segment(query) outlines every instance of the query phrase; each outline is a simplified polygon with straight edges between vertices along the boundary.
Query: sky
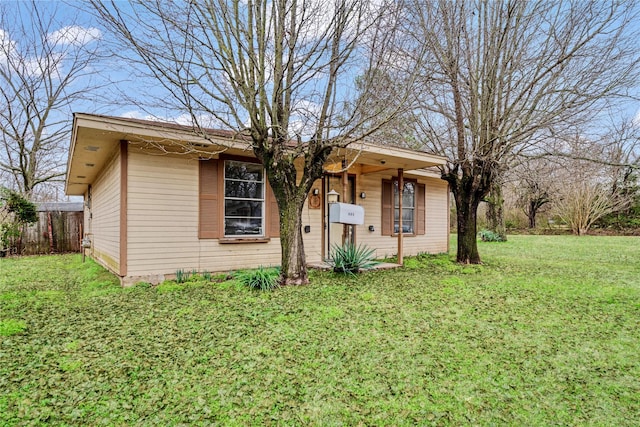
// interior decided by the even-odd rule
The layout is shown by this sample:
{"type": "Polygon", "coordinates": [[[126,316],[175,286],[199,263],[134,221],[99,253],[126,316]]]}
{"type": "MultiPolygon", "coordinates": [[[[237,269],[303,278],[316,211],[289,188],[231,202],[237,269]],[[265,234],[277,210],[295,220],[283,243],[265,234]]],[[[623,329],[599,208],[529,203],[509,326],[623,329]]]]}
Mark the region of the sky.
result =
{"type": "MultiPolygon", "coordinates": [[[[97,90],[87,99],[76,102],[71,106],[70,112],[100,113],[124,117],[143,118],[152,118],[149,114],[133,103],[125,101],[123,94],[133,95],[141,100],[151,97],[161,92],[154,93],[155,82],[148,80],[143,81],[139,76],[133,75],[128,71],[129,67],[116,58],[108,56],[108,51],[114,41],[111,35],[99,27],[99,22],[89,11],[90,6],[80,1],[74,0],[64,1],[39,1],[39,7],[56,8],[56,16],[51,28],[50,37],[60,37],[60,32],[64,32],[64,37],[75,43],[100,43],[102,51],[106,56],[96,63],[96,76],[94,80],[100,85],[107,86],[97,90]]],[[[154,108],[153,113],[157,116],[182,124],[188,124],[190,120],[189,115],[183,112],[162,108],[154,108]]],[[[624,109],[624,114],[629,117],[635,117],[636,122],[640,125],[640,102],[630,101],[624,109]]],[[[18,6],[21,2],[14,1],[0,0],[0,7],[11,8],[18,6]]],[[[0,42],[7,38],[2,28],[0,28],[0,42]]]]}

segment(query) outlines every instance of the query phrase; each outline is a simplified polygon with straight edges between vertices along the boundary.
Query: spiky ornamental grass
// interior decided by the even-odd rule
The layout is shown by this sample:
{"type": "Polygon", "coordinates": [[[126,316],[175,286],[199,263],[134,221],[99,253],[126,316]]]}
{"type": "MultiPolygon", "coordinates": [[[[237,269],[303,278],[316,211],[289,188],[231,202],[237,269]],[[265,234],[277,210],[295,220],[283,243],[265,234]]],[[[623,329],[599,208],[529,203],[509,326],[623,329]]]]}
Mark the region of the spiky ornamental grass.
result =
{"type": "Polygon", "coordinates": [[[330,257],[326,262],[331,266],[335,272],[350,274],[355,274],[364,269],[370,268],[374,266],[378,263],[374,258],[375,251],[365,245],[356,245],[352,243],[346,243],[342,246],[334,245],[331,250],[330,257]]]}
{"type": "Polygon", "coordinates": [[[280,269],[276,267],[268,267],[260,266],[259,268],[250,270],[242,270],[235,273],[235,278],[244,285],[252,289],[264,291],[269,291],[278,287],[279,283],[280,269]]]}

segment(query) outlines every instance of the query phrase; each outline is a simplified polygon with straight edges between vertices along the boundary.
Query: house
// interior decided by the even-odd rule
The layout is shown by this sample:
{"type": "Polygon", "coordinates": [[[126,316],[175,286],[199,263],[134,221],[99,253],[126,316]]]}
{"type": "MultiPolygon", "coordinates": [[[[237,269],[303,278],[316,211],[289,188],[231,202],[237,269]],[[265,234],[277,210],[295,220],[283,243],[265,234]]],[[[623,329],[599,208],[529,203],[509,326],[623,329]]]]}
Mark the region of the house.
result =
{"type": "MultiPolygon", "coordinates": [[[[178,269],[215,272],[280,264],[279,222],[277,206],[263,171],[243,137],[229,131],[209,131],[206,138],[195,135],[191,127],[152,121],[87,114],[74,114],[66,183],[66,195],[84,197],[84,232],[91,244],[86,253],[122,278],[123,284],[142,280],[156,283],[174,275],[178,269]]],[[[440,253],[448,250],[449,234],[449,186],[431,167],[445,163],[442,157],[405,149],[358,143],[351,148],[339,150],[325,166],[326,175],[314,184],[303,211],[304,243],[308,263],[319,263],[326,259],[332,246],[347,240],[373,248],[379,258],[396,254],[412,255],[421,252],[440,253]],[[337,193],[343,202],[360,206],[364,216],[358,225],[346,225],[329,221],[329,192],[337,193]],[[398,215],[398,179],[404,182],[402,217],[398,215]],[[343,173],[343,164],[351,166],[343,173]],[[400,223],[404,232],[399,236],[400,223]]]]}

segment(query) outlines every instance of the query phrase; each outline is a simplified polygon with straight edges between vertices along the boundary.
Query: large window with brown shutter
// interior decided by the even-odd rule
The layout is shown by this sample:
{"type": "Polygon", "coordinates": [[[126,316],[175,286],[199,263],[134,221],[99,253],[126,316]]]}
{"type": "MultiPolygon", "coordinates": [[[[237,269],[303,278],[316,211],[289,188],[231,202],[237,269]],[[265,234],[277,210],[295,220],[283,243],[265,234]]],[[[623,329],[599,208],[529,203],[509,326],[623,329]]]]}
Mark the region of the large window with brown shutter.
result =
{"type": "Polygon", "coordinates": [[[267,241],[271,237],[279,237],[279,212],[273,193],[266,179],[266,175],[262,166],[251,159],[245,161],[241,157],[219,160],[215,159],[199,161],[199,238],[219,238],[220,242],[267,241]]]}
{"type": "Polygon", "coordinates": [[[406,235],[424,235],[426,226],[425,213],[425,185],[417,183],[417,181],[409,179],[404,180],[404,187],[402,193],[402,212],[400,212],[399,205],[399,200],[400,196],[398,179],[382,180],[382,235],[397,235],[399,231],[399,219],[402,214],[402,232],[406,235]]]}
{"type": "Polygon", "coordinates": [[[259,164],[227,160],[224,164],[224,237],[251,236],[264,236],[264,224],[265,184],[263,167],[259,164]]]}

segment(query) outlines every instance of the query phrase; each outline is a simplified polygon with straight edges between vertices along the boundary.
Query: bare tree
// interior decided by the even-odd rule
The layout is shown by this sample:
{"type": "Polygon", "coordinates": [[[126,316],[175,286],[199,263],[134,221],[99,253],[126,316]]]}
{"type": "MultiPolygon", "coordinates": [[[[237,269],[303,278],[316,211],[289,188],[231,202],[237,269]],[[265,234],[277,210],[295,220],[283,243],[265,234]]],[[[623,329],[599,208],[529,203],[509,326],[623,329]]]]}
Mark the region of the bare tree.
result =
{"type": "Polygon", "coordinates": [[[524,212],[528,221],[528,228],[533,229],[537,227],[537,216],[543,209],[547,209],[550,204],[556,196],[562,184],[555,171],[564,167],[558,162],[556,158],[546,157],[541,158],[523,159],[521,163],[516,165],[510,170],[509,175],[512,177],[507,189],[515,195],[515,205],[524,212]]]}
{"type": "Polygon", "coordinates": [[[423,85],[416,97],[421,101],[420,130],[429,148],[448,157],[449,162],[442,170],[442,178],[449,183],[456,202],[458,233],[457,261],[464,263],[480,263],[476,235],[477,208],[498,178],[508,169],[514,157],[536,148],[551,135],[564,132],[568,126],[580,124],[597,114],[604,104],[626,94],[625,89],[637,83],[638,47],[631,25],[637,14],[634,3],[589,1],[570,2],[554,1],[485,0],[469,1],[440,0],[434,2],[414,1],[407,17],[407,32],[415,37],[415,45],[424,45],[428,53],[422,64],[423,85]]]}
{"type": "Polygon", "coordinates": [[[70,132],[71,104],[85,96],[86,89],[91,87],[92,65],[97,57],[95,40],[101,36],[97,28],[87,28],[73,24],[57,28],[58,5],[33,1],[29,3],[12,2],[0,4],[0,94],[3,106],[0,110],[0,175],[6,179],[5,185],[15,189],[27,197],[32,197],[35,189],[45,183],[61,180],[65,173],[66,151],[70,132]]]}
{"type": "Polygon", "coordinates": [[[565,158],[561,169],[556,170],[556,176],[560,179],[562,184],[559,188],[553,203],[553,212],[563,220],[576,235],[584,235],[597,220],[608,214],[624,208],[629,204],[629,197],[615,189],[615,183],[611,178],[610,170],[617,167],[594,162],[590,160],[582,160],[574,158],[565,158]]]}
{"type": "Polygon", "coordinates": [[[394,72],[387,47],[393,38],[397,3],[359,0],[336,0],[328,2],[316,0],[210,0],[179,3],[155,1],[137,1],[127,4],[90,0],[102,19],[135,55],[135,59],[145,67],[176,103],[178,110],[190,114],[197,131],[207,137],[202,117],[214,118],[215,122],[249,136],[250,148],[263,165],[275,195],[280,213],[280,238],[282,251],[281,282],[288,284],[306,283],[308,279],[301,230],[301,212],[311,186],[323,173],[323,165],[335,148],[354,143],[373,133],[396,113],[395,103],[368,102],[376,82],[374,70],[394,72]],[[355,90],[355,76],[359,77],[359,92],[355,90]]]}

